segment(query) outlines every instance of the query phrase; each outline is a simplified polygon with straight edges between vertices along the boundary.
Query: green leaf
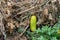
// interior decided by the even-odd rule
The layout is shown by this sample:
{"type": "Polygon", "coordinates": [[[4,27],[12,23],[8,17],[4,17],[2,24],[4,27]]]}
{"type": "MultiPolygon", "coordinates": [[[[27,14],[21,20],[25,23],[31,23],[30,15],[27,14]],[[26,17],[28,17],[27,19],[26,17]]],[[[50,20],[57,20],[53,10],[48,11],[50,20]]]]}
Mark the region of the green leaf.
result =
{"type": "Polygon", "coordinates": [[[32,40],[36,40],[36,38],[34,37],[32,37],[32,40]]]}
{"type": "Polygon", "coordinates": [[[23,28],[19,27],[18,30],[18,31],[20,34],[23,30],[23,28]]]}
{"type": "Polygon", "coordinates": [[[39,27],[36,31],[36,33],[41,33],[42,32],[40,28],[39,27]]]}
{"type": "Polygon", "coordinates": [[[41,35],[38,39],[37,37],[37,40],[48,40],[48,39],[42,36],[41,35]]]}
{"type": "Polygon", "coordinates": [[[48,28],[48,26],[43,26],[41,30],[43,34],[44,33],[47,32],[48,28]]]}
{"type": "Polygon", "coordinates": [[[52,37],[51,40],[58,40],[56,37],[52,37]]]}
{"type": "Polygon", "coordinates": [[[51,27],[49,27],[47,31],[47,34],[49,35],[53,34],[51,32],[51,27]]]}

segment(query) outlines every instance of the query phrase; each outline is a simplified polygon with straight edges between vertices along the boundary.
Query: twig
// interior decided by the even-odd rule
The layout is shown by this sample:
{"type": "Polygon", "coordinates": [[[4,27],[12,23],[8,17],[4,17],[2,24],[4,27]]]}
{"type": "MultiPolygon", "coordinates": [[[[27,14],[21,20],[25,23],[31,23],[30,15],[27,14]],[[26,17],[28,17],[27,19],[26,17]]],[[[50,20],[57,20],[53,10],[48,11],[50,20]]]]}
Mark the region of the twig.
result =
{"type": "Polygon", "coordinates": [[[26,12],[35,8],[36,7],[38,6],[35,6],[31,7],[31,8],[24,11],[17,13],[19,14],[14,15],[14,17],[18,15],[26,12]]]}
{"type": "Polygon", "coordinates": [[[4,39],[6,39],[5,28],[4,27],[3,20],[3,16],[0,11],[0,29],[4,37],[4,39]]]}
{"type": "Polygon", "coordinates": [[[25,29],[23,31],[19,36],[22,36],[26,31],[29,26],[28,24],[25,29]]]}
{"type": "Polygon", "coordinates": [[[28,24],[21,34],[20,34],[15,37],[19,38],[24,34],[29,26],[28,24]]]}
{"type": "Polygon", "coordinates": [[[48,3],[49,2],[51,1],[49,0],[48,1],[43,3],[44,4],[34,6],[24,11],[20,12],[13,16],[14,17],[20,14],[24,13],[33,9],[39,6],[40,7],[48,3]]]}

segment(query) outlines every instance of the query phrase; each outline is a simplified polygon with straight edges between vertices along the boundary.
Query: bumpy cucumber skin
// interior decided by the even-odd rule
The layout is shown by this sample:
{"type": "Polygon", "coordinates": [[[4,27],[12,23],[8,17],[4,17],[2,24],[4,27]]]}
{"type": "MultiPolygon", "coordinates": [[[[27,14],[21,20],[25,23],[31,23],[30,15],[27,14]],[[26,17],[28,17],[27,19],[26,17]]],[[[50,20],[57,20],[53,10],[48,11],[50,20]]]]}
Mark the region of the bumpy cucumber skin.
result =
{"type": "Polygon", "coordinates": [[[36,16],[34,14],[32,17],[31,15],[30,24],[30,29],[31,31],[35,31],[36,29],[36,16]]]}

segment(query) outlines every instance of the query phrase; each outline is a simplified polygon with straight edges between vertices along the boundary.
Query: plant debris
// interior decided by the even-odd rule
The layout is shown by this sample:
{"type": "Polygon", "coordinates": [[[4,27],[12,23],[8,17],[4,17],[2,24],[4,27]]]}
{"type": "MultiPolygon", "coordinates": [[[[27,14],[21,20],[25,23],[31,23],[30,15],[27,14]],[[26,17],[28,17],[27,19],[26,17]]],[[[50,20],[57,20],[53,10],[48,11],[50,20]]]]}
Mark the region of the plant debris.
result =
{"type": "Polygon", "coordinates": [[[6,39],[7,40],[28,40],[28,38],[24,35],[27,29],[29,29],[30,23],[30,19],[33,14],[37,17],[37,27],[40,27],[40,25],[44,25],[53,26],[57,23],[60,15],[60,0],[0,0],[0,32],[1,30],[0,35],[2,36],[1,39],[4,40],[2,38],[6,39]],[[18,31],[19,27],[20,29],[23,28],[23,30],[20,34],[18,31]],[[4,36],[4,37],[3,38],[3,36],[4,36]]]}

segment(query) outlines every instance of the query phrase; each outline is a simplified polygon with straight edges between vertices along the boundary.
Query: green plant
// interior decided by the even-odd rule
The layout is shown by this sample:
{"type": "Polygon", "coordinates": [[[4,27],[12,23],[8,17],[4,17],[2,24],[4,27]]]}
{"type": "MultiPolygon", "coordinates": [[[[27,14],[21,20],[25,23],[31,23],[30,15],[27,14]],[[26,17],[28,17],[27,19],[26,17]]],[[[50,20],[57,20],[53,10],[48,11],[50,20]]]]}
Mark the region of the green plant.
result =
{"type": "Polygon", "coordinates": [[[23,32],[24,28],[23,27],[19,27],[17,31],[20,33],[23,32]]]}
{"type": "Polygon", "coordinates": [[[57,30],[60,30],[58,25],[56,24],[52,27],[46,26],[42,26],[42,28],[38,28],[35,32],[29,32],[31,31],[27,32],[27,34],[30,38],[30,40],[60,40],[59,36],[60,38],[60,34],[56,33],[59,31],[57,30]]]}

